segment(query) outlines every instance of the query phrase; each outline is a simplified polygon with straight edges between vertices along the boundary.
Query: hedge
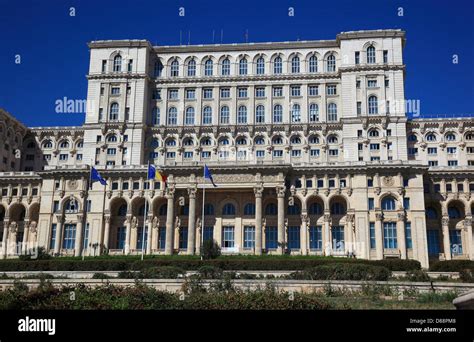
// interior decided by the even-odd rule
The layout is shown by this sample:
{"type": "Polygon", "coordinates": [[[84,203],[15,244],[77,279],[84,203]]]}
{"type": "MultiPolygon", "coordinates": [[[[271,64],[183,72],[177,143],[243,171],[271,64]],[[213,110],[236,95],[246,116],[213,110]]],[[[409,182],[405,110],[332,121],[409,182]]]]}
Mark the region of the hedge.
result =
{"type": "Polygon", "coordinates": [[[340,264],[323,265],[292,273],[288,277],[289,279],[302,280],[369,280],[384,281],[388,280],[391,274],[390,270],[385,267],[360,264],[350,264],[338,263],[340,264]]]}
{"type": "Polygon", "coordinates": [[[430,271],[441,272],[459,272],[463,270],[474,270],[474,261],[468,260],[448,260],[446,261],[438,261],[431,264],[429,269],[430,271]]]}
{"type": "Polygon", "coordinates": [[[146,259],[142,261],[134,259],[108,259],[62,260],[59,258],[48,260],[4,260],[0,261],[0,272],[17,271],[114,271],[141,270],[152,267],[156,267],[171,266],[180,268],[184,270],[197,270],[203,266],[211,266],[219,268],[223,270],[247,270],[262,271],[266,270],[270,271],[275,270],[301,270],[318,266],[337,263],[360,264],[385,267],[391,271],[405,271],[421,269],[421,264],[415,260],[386,259],[384,260],[373,260],[338,258],[325,258],[303,259],[293,258],[268,259],[264,258],[260,259],[250,259],[234,257],[232,258],[220,258],[202,261],[194,258],[186,259],[162,258],[164,259],[146,259]]]}

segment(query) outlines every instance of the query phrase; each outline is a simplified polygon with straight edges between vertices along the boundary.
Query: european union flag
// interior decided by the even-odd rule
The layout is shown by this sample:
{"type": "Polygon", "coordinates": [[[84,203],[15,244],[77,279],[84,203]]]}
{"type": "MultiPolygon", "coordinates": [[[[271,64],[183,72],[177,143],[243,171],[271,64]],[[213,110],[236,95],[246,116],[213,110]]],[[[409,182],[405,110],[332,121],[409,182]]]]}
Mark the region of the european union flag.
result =
{"type": "Polygon", "coordinates": [[[214,187],[216,187],[218,186],[214,183],[211,172],[210,171],[207,166],[208,165],[204,165],[204,177],[205,179],[209,179],[214,187]]]}
{"type": "Polygon", "coordinates": [[[106,181],[99,173],[94,167],[91,167],[91,172],[90,176],[91,184],[91,186],[93,182],[98,181],[103,185],[107,185],[107,183],[106,181]]]}

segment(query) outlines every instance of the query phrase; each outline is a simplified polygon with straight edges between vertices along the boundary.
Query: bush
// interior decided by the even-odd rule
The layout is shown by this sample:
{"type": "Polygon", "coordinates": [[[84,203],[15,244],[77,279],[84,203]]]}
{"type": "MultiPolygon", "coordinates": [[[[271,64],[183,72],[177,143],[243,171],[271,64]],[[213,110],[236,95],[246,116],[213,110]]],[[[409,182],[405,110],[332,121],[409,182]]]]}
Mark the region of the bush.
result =
{"type": "Polygon", "coordinates": [[[106,274],[102,273],[94,273],[92,277],[92,279],[111,279],[112,277],[106,274]]]}
{"type": "Polygon", "coordinates": [[[405,277],[406,279],[410,281],[421,282],[427,282],[431,281],[431,279],[427,273],[425,271],[421,270],[411,270],[413,271],[408,271],[405,277]]]}
{"type": "Polygon", "coordinates": [[[221,254],[221,250],[218,244],[215,240],[207,240],[203,242],[202,247],[202,256],[204,260],[214,259],[220,256],[221,254]]]}
{"type": "Polygon", "coordinates": [[[304,280],[372,280],[385,281],[390,277],[391,273],[386,267],[378,266],[373,266],[357,264],[345,264],[340,263],[336,264],[319,266],[309,269],[289,274],[289,279],[304,280]]]}
{"type": "Polygon", "coordinates": [[[474,272],[473,270],[465,269],[466,270],[461,270],[459,273],[460,278],[462,282],[473,283],[474,281],[474,272]]]}
{"type": "Polygon", "coordinates": [[[143,270],[138,273],[137,277],[143,279],[176,279],[185,273],[181,268],[170,266],[164,266],[162,267],[155,267],[147,268],[143,270]]]}
{"type": "Polygon", "coordinates": [[[209,266],[205,265],[207,266],[203,266],[198,269],[198,274],[204,279],[220,279],[223,277],[223,273],[222,269],[213,266],[209,266]]]}
{"type": "Polygon", "coordinates": [[[430,271],[443,272],[460,272],[463,270],[469,269],[470,270],[474,270],[474,261],[466,260],[449,260],[445,261],[439,261],[435,262],[431,265],[430,266],[430,271]]]}

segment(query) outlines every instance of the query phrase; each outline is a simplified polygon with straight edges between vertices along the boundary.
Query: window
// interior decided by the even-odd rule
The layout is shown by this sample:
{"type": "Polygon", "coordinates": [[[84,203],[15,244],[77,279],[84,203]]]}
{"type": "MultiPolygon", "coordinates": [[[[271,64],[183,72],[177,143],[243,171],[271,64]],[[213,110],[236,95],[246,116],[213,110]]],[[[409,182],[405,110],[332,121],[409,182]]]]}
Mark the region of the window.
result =
{"type": "Polygon", "coordinates": [[[185,249],[187,248],[188,234],[188,228],[186,227],[179,227],[179,243],[178,245],[179,249],[185,249]]]}
{"type": "Polygon", "coordinates": [[[267,249],[276,249],[278,246],[278,232],[277,227],[271,226],[267,226],[265,232],[265,245],[267,249]]]}
{"type": "Polygon", "coordinates": [[[301,95],[301,90],[300,86],[291,86],[291,96],[296,97],[302,96],[301,95]]]}
{"type": "Polygon", "coordinates": [[[120,87],[112,87],[111,90],[111,94],[114,95],[119,95],[120,93],[120,87]]]}
{"type": "Polygon", "coordinates": [[[375,206],[374,203],[374,198],[368,198],[368,208],[369,210],[373,210],[375,206]]]}
{"type": "Polygon", "coordinates": [[[234,227],[232,226],[223,226],[222,229],[223,233],[222,242],[222,247],[225,248],[233,248],[234,246],[234,227]]]}
{"type": "Polygon", "coordinates": [[[118,120],[119,110],[119,104],[117,103],[112,103],[110,107],[109,118],[110,121],[116,121],[118,120]]]}
{"type": "Polygon", "coordinates": [[[385,197],[382,201],[382,210],[395,210],[396,208],[396,204],[395,199],[389,196],[387,197],[385,197]]]}
{"type": "Polygon", "coordinates": [[[376,63],[375,48],[376,47],[370,46],[367,49],[367,62],[368,64],[372,64],[376,63]]]}
{"type": "Polygon", "coordinates": [[[317,96],[319,93],[319,89],[317,85],[310,85],[308,88],[308,95],[311,96],[317,96]]]}
{"type": "Polygon", "coordinates": [[[331,214],[334,215],[345,215],[346,212],[345,205],[339,202],[336,202],[331,205],[331,214]]]}
{"type": "Polygon", "coordinates": [[[213,97],[213,89],[211,88],[204,88],[203,91],[203,98],[206,99],[212,99],[213,97]]]}
{"type": "Polygon", "coordinates": [[[221,88],[220,91],[220,97],[223,98],[230,98],[230,88],[221,88]]]}
{"type": "Polygon", "coordinates": [[[173,77],[178,77],[179,75],[179,63],[176,59],[171,63],[170,72],[170,76],[173,77]]]}
{"type": "Polygon", "coordinates": [[[275,105],[273,108],[273,122],[276,123],[281,123],[283,119],[283,110],[281,105],[275,105]]]}
{"type": "Polygon", "coordinates": [[[227,216],[235,216],[235,207],[232,203],[228,203],[224,205],[222,211],[222,215],[227,216]]]}
{"type": "Polygon", "coordinates": [[[380,150],[380,144],[376,143],[371,143],[370,146],[370,150],[380,150]]]}
{"type": "Polygon", "coordinates": [[[102,65],[101,72],[104,73],[106,72],[107,64],[107,60],[102,60],[102,65]]]}
{"type": "Polygon", "coordinates": [[[337,86],[335,85],[327,85],[327,95],[336,95],[337,93],[337,86]]]}
{"type": "Polygon", "coordinates": [[[168,125],[174,126],[177,125],[177,109],[174,107],[170,107],[168,111],[168,125]]]}
{"type": "Polygon", "coordinates": [[[116,155],[116,148],[107,148],[107,155],[116,155]]]}
{"type": "Polygon", "coordinates": [[[255,118],[256,123],[264,123],[265,121],[265,110],[263,105],[259,105],[256,107],[255,118]]]}
{"type": "Polygon", "coordinates": [[[397,247],[397,238],[396,223],[394,222],[384,222],[383,225],[384,245],[384,249],[396,249],[397,247]]]}
{"type": "Polygon", "coordinates": [[[68,155],[66,154],[60,154],[59,156],[59,160],[62,161],[67,161],[68,159],[68,155]]]}
{"type": "Polygon", "coordinates": [[[335,103],[332,103],[328,104],[328,121],[337,121],[337,106],[335,103]]]}
{"type": "Polygon", "coordinates": [[[266,206],[265,211],[265,215],[277,215],[278,210],[277,209],[277,205],[274,203],[270,203],[266,206]]]}
{"type": "Polygon", "coordinates": [[[434,256],[438,257],[440,252],[439,230],[428,229],[427,231],[428,249],[428,253],[430,256],[434,256]]]}
{"type": "Polygon", "coordinates": [[[355,63],[356,65],[360,64],[360,53],[359,51],[355,51],[355,63]]]}
{"type": "Polygon", "coordinates": [[[310,241],[309,246],[311,250],[322,250],[322,227],[320,226],[311,226],[309,229],[309,235],[310,241]]]}
{"type": "Polygon", "coordinates": [[[448,160],[448,166],[456,166],[458,165],[458,161],[456,160],[448,160]]]}
{"type": "Polygon", "coordinates": [[[227,106],[223,106],[220,111],[220,123],[223,124],[229,124],[230,122],[230,116],[229,107],[227,106]]]}
{"type": "Polygon", "coordinates": [[[273,157],[278,158],[284,157],[283,156],[283,151],[281,150],[273,150],[273,157]]]}
{"type": "Polygon", "coordinates": [[[260,75],[265,73],[265,62],[263,57],[259,57],[261,58],[258,58],[256,66],[256,74],[260,75]]]}
{"type": "Polygon", "coordinates": [[[67,141],[62,141],[59,146],[61,148],[65,149],[69,148],[69,142],[67,141]]]}
{"type": "Polygon", "coordinates": [[[263,87],[257,87],[256,90],[256,96],[257,98],[261,98],[265,97],[265,88],[263,87]]]}
{"type": "Polygon", "coordinates": [[[386,64],[388,63],[388,50],[383,50],[383,63],[386,64]]]}
{"type": "Polygon", "coordinates": [[[344,242],[345,244],[344,237],[344,227],[342,226],[333,226],[332,229],[332,246],[333,250],[340,252],[344,252],[344,242]]]}
{"type": "Polygon", "coordinates": [[[447,147],[447,153],[450,154],[455,154],[457,152],[457,148],[455,147],[447,147]]]}
{"type": "Polygon", "coordinates": [[[461,234],[461,230],[455,229],[457,230],[449,230],[450,247],[452,255],[461,255],[463,254],[462,241],[461,234]]]}
{"type": "Polygon", "coordinates": [[[433,142],[437,140],[435,134],[431,133],[426,136],[426,141],[428,141],[433,142]]]}
{"type": "Polygon", "coordinates": [[[293,104],[291,114],[291,121],[295,123],[300,122],[301,122],[301,112],[300,105],[298,104],[293,104]]]}
{"type": "Polygon", "coordinates": [[[213,74],[213,63],[211,59],[207,59],[205,63],[205,76],[212,76],[213,74]]]}
{"type": "Polygon", "coordinates": [[[155,126],[160,124],[160,112],[159,108],[155,107],[152,112],[152,125],[156,125],[155,126]]]}
{"type": "Polygon", "coordinates": [[[195,97],[196,92],[195,89],[186,89],[186,99],[192,100],[195,99],[196,95],[195,97]]]}
{"type": "Polygon", "coordinates": [[[158,230],[158,249],[162,250],[165,249],[166,235],[166,230],[164,227],[160,227],[158,230]]]}
{"type": "Polygon", "coordinates": [[[65,249],[74,249],[75,245],[76,231],[76,225],[74,224],[65,224],[64,227],[64,235],[62,248],[65,249]]]}
{"type": "Polygon", "coordinates": [[[310,57],[309,62],[309,72],[312,73],[316,73],[318,70],[317,57],[313,55],[313,56],[310,57]]]}
{"type": "Polygon", "coordinates": [[[227,58],[222,61],[221,70],[221,75],[224,76],[230,75],[230,60],[227,58]]]}
{"type": "Polygon", "coordinates": [[[114,57],[113,67],[113,71],[116,72],[120,72],[121,70],[122,59],[121,55],[118,55],[114,57]]]}
{"type": "Polygon", "coordinates": [[[246,106],[239,106],[238,110],[237,123],[240,124],[246,124],[247,122],[247,110],[246,106]]]}
{"type": "Polygon", "coordinates": [[[156,61],[154,65],[154,76],[157,77],[161,77],[162,72],[163,68],[163,63],[162,65],[161,61],[156,61]]]}
{"type": "Polygon", "coordinates": [[[195,76],[196,74],[196,61],[193,59],[192,59],[188,62],[187,71],[187,76],[190,77],[195,76]]]}
{"type": "Polygon", "coordinates": [[[323,208],[320,203],[314,202],[312,203],[311,203],[308,209],[308,213],[311,215],[322,215],[323,213],[323,208]]]}
{"type": "Polygon", "coordinates": [[[212,204],[208,203],[206,203],[204,207],[204,213],[205,215],[209,215],[213,216],[214,214],[214,206],[212,204]]]}
{"type": "Polygon", "coordinates": [[[334,157],[338,156],[338,150],[336,149],[329,149],[329,155],[330,157],[334,157]]]}
{"type": "Polygon", "coordinates": [[[448,215],[450,219],[460,219],[461,217],[461,213],[458,208],[454,207],[449,207],[448,210],[448,215]]]}
{"type": "Polygon", "coordinates": [[[132,72],[133,66],[133,61],[131,58],[128,62],[127,68],[127,72],[132,72]]]}
{"type": "Polygon", "coordinates": [[[385,78],[385,82],[383,83],[385,83],[385,87],[388,88],[389,88],[390,84],[390,82],[389,78],[385,78]]]}
{"type": "Polygon", "coordinates": [[[241,98],[246,98],[248,97],[247,92],[247,88],[240,87],[242,88],[238,88],[238,97],[241,98]]]}
{"type": "Polygon", "coordinates": [[[376,247],[375,229],[375,224],[374,222],[370,222],[369,225],[369,229],[370,245],[370,249],[375,249],[376,247]]]}
{"type": "Polygon", "coordinates": [[[301,157],[301,150],[291,150],[291,156],[294,157],[301,157]]]}
{"type": "Polygon", "coordinates": [[[244,248],[254,248],[255,244],[255,227],[253,226],[244,226],[244,248]]]}
{"type": "Polygon", "coordinates": [[[208,226],[204,227],[203,239],[204,241],[213,240],[213,226],[208,226]]]}
{"type": "Polygon", "coordinates": [[[327,72],[335,72],[336,67],[336,63],[335,56],[331,54],[327,58],[327,64],[326,68],[327,72]]]}
{"type": "Polygon", "coordinates": [[[311,104],[309,110],[309,122],[315,122],[319,121],[319,109],[317,104],[311,104]]]}
{"type": "Polygon", "coordinates": [[[405,197],[403,200],[403,206],[405,210],[410,210],[410,198],[405,197]]]}
{"type": "Polygon", "coordinates": [[[247,75],[248,68],[247,61],[245,58],[242,58],[239,62],[239,75],[247,75]]]}
{"type": "Polygon", "coordinates": [[[291,64],[291,69],[292,73],[300,73],[300,60],[298,56],[294,56],[292,59],[291,64]]]}
{"type": "Polygon", "coordinates": [[[292,250],[296,249],[300,249],[300,227],[298,226],[289,226],[287,232],[288,230],[287,242],[288,240],[288,249],[292,250]]]}
{"type": "Polygon", "coordinates": [[[412,249],[412,241],[411,226],[411,222],[406,222],[405,225],[405,232],[406,248],[408,249],[412,249]]]}
{"type": "Polygon", "coordinates": [[[438,161],[428,161],[428,166],[438,166],[438,161]]]}
{"type": "Polygon", "coordinates": [[[193,107],[189,107],[186,109],[185,118],[185,124],[188,125],[194,125],[194,123],[195,111],[193,107]]]}
{"type": "Polygon", "coordinates": [[[370,96],[368,100],[369,115],[370,114],[378,114],[378,104],[377,97],[375,96],[370,96]]]}
{"type": "Polygon", "coordinates": [[[137,232],[136,249],[140,250],[146,246],[148,238],[148,230],[146,227],[144,231],[143,229],[145,228],[143,226],[139,227],[138,226],[137,232]],[[143,239],[145,243],[143,245],[143,239]],[[144,240],[143,238],[144,236],[144,240]]]}
{"type": "Polygon", "coordinates": [[[369,87],[367,88],[376,88],[377,86],[377,80],[375,79],[369,79],[368,82],[367,86],[369,87]]]}
{"type": "Polygon", "coordinates": [[[276,97],[282,97],[283,95],[283,88],[279,86],[275,86],[277,87],[273,87],[273,96],[276,97]]]}
{"type": "Polygon", "coordinates": [[[278,56],[274,59],[273,68],[273,73],[276,74],[281,74],[282,72],[282,58],[278,56]]]}
{"type": "Polygon", "coordinates": [[[356,88],[359,89],[360,89],[360,85],[361,81],[360,80],[356,80],[356,88]]]}

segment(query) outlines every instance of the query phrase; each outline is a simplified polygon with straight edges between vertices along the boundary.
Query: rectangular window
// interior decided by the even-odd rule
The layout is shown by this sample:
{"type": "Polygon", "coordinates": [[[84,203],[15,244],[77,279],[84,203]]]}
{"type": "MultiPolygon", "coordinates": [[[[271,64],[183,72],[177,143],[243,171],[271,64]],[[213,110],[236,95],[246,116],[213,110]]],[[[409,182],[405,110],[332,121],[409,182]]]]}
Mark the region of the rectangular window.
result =
{"type": "Polygon", "coordinates": [[[411,155],[417,155],[418,153],[418,148],[408,148],[408,154],[411,155]]]}
{"type": "Polygon", "coordinates": [[[356,65],[360,64],[360,53],[359,51],[355,51],[355,63],[356,65]]]}
{"type": "Polygon", "coordinates": [[[175,152],[167,152],[166,154],[166,158],[169,159],[174,159],[176,156],[175,152]]]}
{"type": "Polygon", "coordinates": [[[191,151],[185,151],[184,154],[184,158],[187,159],[191,159],[193,156],[193,152],[191,151]]]}
{"type": "Polygon", "coordinates": [[[220,97],[223,98],[230,98],[230,88],[221,88],[220,91],[220,97]]]}
{"type": "Polygon", "coordinates": [[[447,153],[450,154],[455,154],[457,152],[457,148],[455,147],[447,147],[447,153]]]}
{"type": "Polygon", "coordinates": [[[440,246],[439,231],[437,230],[429,229],[428,231],[427,229],[428,248],[428,252],[429,256],[433,256],[438,257],[440,252],[440,246]]]}
{"type": "Polygon", "coordinates": [[[158,249],[163,250],[165,249],[166,237],[166,229],[165,227],[161,227],[159,228],[158,245],[158,249]]]}
{"type": "Polygon", "coordinates": [[[265,87],[257,87],[255,91],[255,96],[259,98],[261,98],[265,97],[265,87]]]}
{"type": "Polygon", "coordinates": [[[168,92],[168,98],[171,100],[177,100],[179,98],[178,95],[178,89],[169,89],[168,92]]]}
{"type": "Polygon", "coordinates": [[[53,203],[53,213],[54,213],[58,212],[59,208],[59,201],[55,200],[53,203]]]}
{"type": "Polygon", "coordinates": [[[225,248],[233,248],[234,246],[234,226],[223,226],[222,231],[223,236],[222,237],[222,247],[225,248]]]}
{"type": "Polygon", "coordinates": [[[363,151],[363,144],[362,143],[358,143],[358,151],[363,151]]]}
{"type": "Polygon", "coordinates": [[[238,97],[241,98],[245,98],[249,97],[247,95],[247,88],[241,88],[243,87],[239,88],[238,89],[238,97]]]}
{"type": "Polygon", "coordinates": [[[403,201],[404,209],[409,210],[410,210],[410,198],[404,198],[403,201]]]}
{"type": "Polygon", "coordinates": [[[253,226],[244,226],[244,248],[254,248],[255,244],[255,227],[253,226]]]}
{"type": "Polygon", "coordinates": [[[320,226],[312,226],[314,227],[310,227],[309,231],[310,239],[310,249],[313,250],[322,250],[322,227],[320,226]]]}
{"type": "Polygon", "coordinates": [[[213,97],[213,89],[211,88],[204,88],[203,91],[203,98],[206,99],[212,99],[213,97]]]}
{"type": "Polygon", "coordinates": [[[370,146],[370,150],[380,150],[380,144],[376,143],[371,143],[370,146]]]}
{"type": "Polygon", "coordinates": [[[383,63],[386,64],[388,63],[388,50],[383,50],[383,63]]]}
{"type": "Polygon", "coordinates": [[[405,230],[406,244],[406,248],[408,249],[412,249],[412,241],[411,226],[411,222],[406,222],[405,225],[405,230]]]}
{"type": "Polygon", "coordinates": [[[318,86],[316,85],[310,85],[308,88],[308,95],[311,96],[315,96],[319,95],[318,86]]]}
{"type": "Polygon", "coordinates": [[[205,158],[206,159],[211,157],[211,152],[209,151],[205,151],[201,152],[202,159],[203,158],[205,158]]]}
{"type": "Polygon", "coordinates": [[[116,149],[114,148],[108,148],[107,151],[107,155],[116,155],[116,149]]]}
{"type": "Polygon", "coordinates": [[[54,250],[56,238],[56,234],[57,224],[55,223],[53,223],[51,227],[50,247],[50,249],[54,250]]]}
{"type": "Polygon", "coordinates": [[[337,86],[335,85],[327,85],[327,95],[336,95],[337,93],[337,86]]]}
{"type": "Polygon", "coordinates": [[[264,150],[257,150],[256,153],[256,157],[259,158],[264,158],[265,152],[264,150]]]}
{"type": "Polygon", "coordinates": [[[111,94],[114,95],[119,95],[120,93],[120,87],[112,87],[111,90],[111,94]]]}
{"type": "Polygon", "coordinates": [[[300,249],[300,226],[289,226],[287,235],[288,234],[287,238],[288,242],[288,248],[291,250],[300,249]]]}
{"type": "Polygon", "coordinates": [[[318,179],[317,182],[317,187],[319,188],[323,188],[324,186],[324,180],[320,179],[318,179]]]}
{"type": "Polygon", "coordinates": [[[373,80],[369,79],[368,82],[368,88],[373,88],[377,87],[377,80],[373,80]]]}
{"type": "Polygon", "coordinates": [[[196,93],[195,89],[187,89],[186,92],[186,99],[191,99],[189,100],[195,99],[195,95],[196,93]]]}
{"type": "Polygon", "coordinates": [[[301,150],[291,150],[291,156],[294,157],[301,157],[301,150]]]}
{"type": "Polygon", "coordinates": [[[329,156],[338,156],[338,149],[329,149],[329,156]]]}
{"type": "Polygon", "coordinates": [[[86,223],[84,232],[83,249],[83,250],[87,250],[89,242],[89,238],[90,224],[88,223],[86,223]]]}
{"type": "Polygon", "coordinates": [[[187,248],[188,236],[188,228],[186,227],[180,227],[179,230],[179,249],[185,249],[187,248]]]}
{"type": "Polygon", "coordinates": [[[68,159],[68,155],[66,154],[60,154],[59,156],[59,160],[62,161],[67,161],[68,159]]]}
{"type": "Polygon", "coordinates": [[[274,150],[273,153],[273,157],[283,157],[283,151],[281,150],[274,150]]]}
{"type": "Polygon", "coordinates": [[[106,72],[107,64],[107,60],[102,60],[102,66],[101,70],[103,74],[104,73],[106,72]]]}
{"type": "Polygon", "coordinates": [[[345,244],[344,237],[344,226],[333,226],[332,229],[332,247],[334,251],[343,252],[344,250],[344,242],[345,244]]]}
{"type": "Polygon", "coordinates": [[[356,105],[357,111],[357,115],[361,115],[361,110],[362,112],[361,104],[363,104],[359,101],[357,101],[356,105]]]}
{"type": "Polygon", "coordinates": [[[206,226],[205,228],[204,226],[204,231],[203,240],[205,241],[209,240],[213,240],[213,233],[214,227],[212,226],[206,226]]]}
{"type": "Polygon", "coordinates": [[[394,222],[385,222],[383,223],[384,243],[384,248],[387,249],[396,249],[397,247],[397,238],[396,223],[394,222]]]}
{"type": "Polygon", "coordinates": [[[276,97],[282,97],[283,95],[283,88],[278,86],[279,87],[275,86],[277,87],[273,87],[273,96],[276,97]]]}
{"type": "Polygon", "coordinates": [[[385,87],[388,88],[389,88],[390,84],[389,79],[387,78],[385,78],[385,87]]]}
{"type": "Polygon", "coordinates": [[[461,234],[461,230],[457,229],[453,230],[449,230],[449,234],[451,253],[454,255],[461,255],[463,254],[463,250],[461,234]]]}
{"type": "Polygon", "coordinates": [[[368,198],[368,208],[369,210],[373,210],[374,208],[374,198],[368,198]]]}
{"type": "Polygon", "coordinates": [[[265,230],[265,243],[266,249],[277,249],[278,245],[278,232],[277,227],[273,226],[267,226],[265,230]]]}
{"type": "Polygon", "coordinates": [[[456,166],[458,165],[458,161],[456,160],[449,160],[448,162],[448,166],[456,166]]]}
{"type": "Polygon", "coordinates": [[[369,229],[370,243],[370,247],[371,249],[375,249],[376,247],[375,228],[375,224],[374,222],[370,222],[369,225],[369,229]]]}
{"type": "Polygon", "coordinates": [[[76,231],[76,224],[65,224],[64,227],[64,234],[62,248],[65,249],[74,249],[75,245],[76,231]]]}
{"type": "Polygon", "coordinates": [[[361,80],[360,82],[360,80],[356,80],[356,88],[359,89],[360,87],[361,80]]]}
{"type": "Polygon", "coordinates": [[[300,86],[291,86],[291,96],[296,97],[302,96],[301,95],[301,90],[300,86]]]}
{"type": "Polygon", "coordinates": [[[318,149],[311,149],[310,152],[310,156],[313,157],[319,157],[320,155],[320,150],[318,149]]]}
{"type": "Polygon", "coordinates": [[[157,100],[161,100],[161,89],[154,89],[152,96],[152,99],[157,100]]]}

